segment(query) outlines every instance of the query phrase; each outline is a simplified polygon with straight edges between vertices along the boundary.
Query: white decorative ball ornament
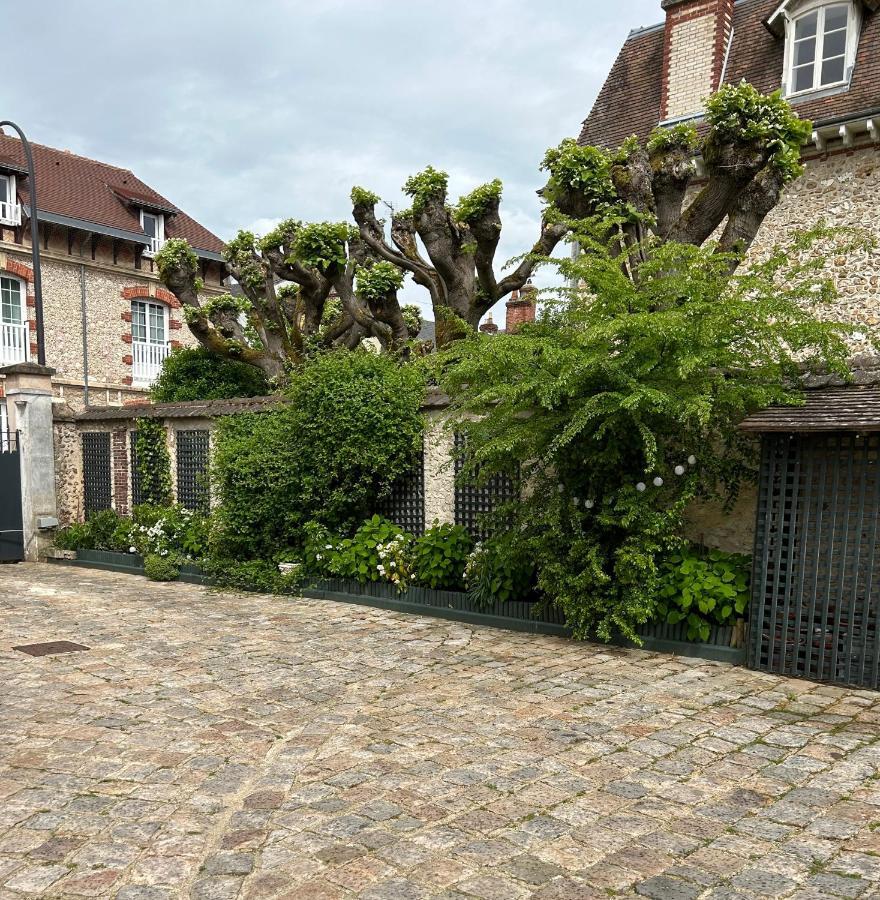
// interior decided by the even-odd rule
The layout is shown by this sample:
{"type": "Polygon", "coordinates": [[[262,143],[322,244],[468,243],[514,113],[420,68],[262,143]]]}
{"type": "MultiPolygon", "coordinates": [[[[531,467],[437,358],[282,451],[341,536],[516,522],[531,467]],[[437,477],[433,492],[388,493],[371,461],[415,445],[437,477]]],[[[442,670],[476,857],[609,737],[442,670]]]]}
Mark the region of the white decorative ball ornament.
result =
{"type": "Polygon", "coordinates": [[[574,506],[578,507],[580,504],[580,498],[574,496],[573,501],[574,506]]]}
{"type": "Polygon", "coordinates": [[[647,486],[644,482],[639,482],[636,486],[636,490],[639,492],[643,492],[645,491],[647,486]]]}
{"type": "Polygon", "coordinates": [[[677,465],[674,470],[675,474],[678,476],[684,475],[685,471],[685,467],[682,465],[677,465]]]}
{"type": "Polygon", "coordinates": [[[663,478],[659,476],[658,476],[653,479],[653,483],[655,487],[659,487],[658,488],[663,486],[664,482],[663,478]]]}
{"type": "Polygon", "coordinates": [[[562,494],[564,490],[564,485],[560,482],[557,489],[559,494],[562,494]]]}
{"type": "Polygon", "coordinates": [[[590,499],[587,499],[584,504],[586,509],[592,509],[594,506],[594,501],[590,499]]]}
{"type": "Polygon", "coordinates": [[[689,465],[691,466],[695,466],[697,461],[696,457],[694,455],[690,455],[687,460],[689,465]]]}

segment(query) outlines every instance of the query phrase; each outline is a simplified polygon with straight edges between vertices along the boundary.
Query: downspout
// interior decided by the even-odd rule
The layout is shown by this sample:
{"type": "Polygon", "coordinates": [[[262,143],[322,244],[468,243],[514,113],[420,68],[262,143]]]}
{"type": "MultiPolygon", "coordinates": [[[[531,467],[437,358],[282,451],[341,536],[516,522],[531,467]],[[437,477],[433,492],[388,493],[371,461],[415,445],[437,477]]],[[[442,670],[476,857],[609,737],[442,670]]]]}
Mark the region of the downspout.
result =
{"type": "Polygon", "coordinates": [[[87,329],[88,325],[87,314],[85,272],[85,266],[81,262],[80,269],[81,307],[82,339],[83,365],[84,391],[84,406],[89,407],[89,386],[88,363],[88,346],[87,329]]]}

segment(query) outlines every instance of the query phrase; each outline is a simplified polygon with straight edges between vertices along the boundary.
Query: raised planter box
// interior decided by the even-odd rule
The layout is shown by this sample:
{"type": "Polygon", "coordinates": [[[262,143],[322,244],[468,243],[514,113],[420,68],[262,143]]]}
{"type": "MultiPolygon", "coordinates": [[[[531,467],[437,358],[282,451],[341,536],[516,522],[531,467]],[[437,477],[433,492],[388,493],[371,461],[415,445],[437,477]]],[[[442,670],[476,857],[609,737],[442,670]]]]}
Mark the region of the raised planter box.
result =
{"type": "MultiPolygon", "coordinates": [[[[571,633],[560,611],[525,601],[497,603],[485,608],[476,608],[466,593],[411,587],[400,593],[394,585],[378,582],[362,585],[357,581],[345,579],[315,579],[296,589],[296,595],[316,599],[324,599],[446,619],[522,632],[569,637],[571,633]]],[[[743,665],[746,660],[746,647],[731,647],[733,628],[713,627],[708,643],[695,643],[687,640],[685,625],[652,624],[643,626],[637,631],[643,642],[641,649],[743,665]]],[[[144,575],[143,560],[140,555],[94,550],[79,550],[75,559],[53,558],[51,562],[144,575]]],[[[183,565],[178,581],[205,585],[209,580],[196,565],[183,565]]],[[[620,646],[636,646],[630,642],[621,640],[614,642],[620,646]]]]}

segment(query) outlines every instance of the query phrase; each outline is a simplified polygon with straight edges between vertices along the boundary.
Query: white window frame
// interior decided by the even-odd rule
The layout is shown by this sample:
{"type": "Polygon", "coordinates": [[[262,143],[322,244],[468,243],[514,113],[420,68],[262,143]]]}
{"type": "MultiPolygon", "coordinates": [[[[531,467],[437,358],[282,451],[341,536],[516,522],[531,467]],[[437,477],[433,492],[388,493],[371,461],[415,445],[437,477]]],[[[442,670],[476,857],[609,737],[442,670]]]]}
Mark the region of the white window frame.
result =
{"type": "Polygon", "coordinates": [[[0,284],[4,280],[17,284],[19,297],[19,323],[8,322],[3,318],[2,309],[2,295],[0,295],[0,366],[29,360],[30,336],[27,306],[27,284],[21,279],[2,271],[0,275],[0,284]],[[11,349],[21,348],[21,356],[13,355],[11,349]]]}
{"type": "Polygon", "coordinates": [[[147,298],[140,298],[131,300],[132,328],[131,327],[132,346],[133,384],[148,385],[158,376],[162,363],[170,351],[170,319],[168,307],[147,298]],[[151,308],[159,310],[162,316],[163,341],[150,340],[150,314],[151,308]],[[146,340],[135,337],[134,327],[136,307],[143,307],[146,340]]]}
{"type": "Polygon", "coordinates": [[[156,236],[144,251],[144,255],[150,257],[154,256],[161,248],[165,242],[165,219],[164,214],[142,209],[140,211],[140,225],[144,231],[145,216],[149,216],[156,220],[156,236]]]}
{"type": "Polygon", "coordinates": [[[5,197],[0,196],[0,224],[11,226],[17,226],[21,224],[21,211],[17,199],[17,182],[16,175],[10,172],[0,172],[7,180],[7,193],[5,197]]]}
{"type": "Polygon", "coordinates": [[[860,4],[851,0],[809,0],[809,2],[794,4],[784,9],[786,35],[783,86],[783,93],[786,98],[799,97],[823,91],[838,89],[849,85],[858,47],[858,39],[861,29],[861,15],[860,4]],[[824,29],[826,9],[845,5],[848,9],[847,30],[844,54],[844,64],[843,79],[825,84],[820,83],[823,58],[825,29],[824,29]],[[801,17],[817,12],[817,23],[816,42],[813,66],[813,81],[811,87],[794,91],[794,72],[795,24],[801,17]]]}

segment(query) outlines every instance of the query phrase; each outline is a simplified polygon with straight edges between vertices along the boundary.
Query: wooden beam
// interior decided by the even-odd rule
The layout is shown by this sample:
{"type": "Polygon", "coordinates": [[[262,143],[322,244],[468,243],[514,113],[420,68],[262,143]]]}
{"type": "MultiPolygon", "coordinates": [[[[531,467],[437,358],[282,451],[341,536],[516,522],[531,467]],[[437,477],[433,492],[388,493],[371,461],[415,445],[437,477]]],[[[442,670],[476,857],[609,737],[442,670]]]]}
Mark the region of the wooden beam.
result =
{"type": "Polygon", "coordinates": [[[113,238],[112,243],[112,253],[113,263],[115,266],[118,262],[118,254],[119,246],[120,242],[118,238],[113,238]]]}
{"type": "Polygon", "coordinates": [[[76,229],[68,227],[67,233],[68,255],[72,255],[76,229]]]}

